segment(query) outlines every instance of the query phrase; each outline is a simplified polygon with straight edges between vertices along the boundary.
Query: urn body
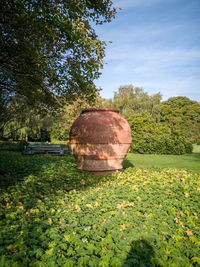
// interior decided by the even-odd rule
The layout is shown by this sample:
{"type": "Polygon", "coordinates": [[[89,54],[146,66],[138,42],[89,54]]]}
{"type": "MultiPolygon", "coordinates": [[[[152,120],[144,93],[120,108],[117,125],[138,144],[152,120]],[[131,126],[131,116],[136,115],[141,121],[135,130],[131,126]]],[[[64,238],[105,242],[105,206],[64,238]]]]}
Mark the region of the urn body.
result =
{"type": "Polygon", "coordinates": [[[90,171],[97,175],[108,173],[118,170],[122,169],[122,163],[127,153],[130,146],[132,140],[131,135],[131,131],[128,123],[119,113],[118,109],[104,108],[91,108],[83,110],[79,117],[75,120],[71,128],[70,133],[70,143],[72,152],[77,162],[78,168],[79,169],[90,171]]]}

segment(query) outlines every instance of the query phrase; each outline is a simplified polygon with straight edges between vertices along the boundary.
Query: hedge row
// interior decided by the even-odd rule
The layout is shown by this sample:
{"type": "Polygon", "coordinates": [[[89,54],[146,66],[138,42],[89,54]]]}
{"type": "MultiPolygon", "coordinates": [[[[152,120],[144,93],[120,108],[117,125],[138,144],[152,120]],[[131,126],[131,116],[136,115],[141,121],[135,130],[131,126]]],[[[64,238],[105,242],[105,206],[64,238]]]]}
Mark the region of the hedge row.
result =
{"type": "Polygon", "coordinates": [[[181,154],[192,153],[193,148],[191,143],[182,135],[178,131],[173,131],[167,126],[157,122],[152,118],[150,114],[146,113],[140,114],[135,114],[130,117],[128,121],[131,128],[132,138],[132,142],[131,146],[130,151],[134,153],[151,154],[174,154],[178,155],[181,154]]]}

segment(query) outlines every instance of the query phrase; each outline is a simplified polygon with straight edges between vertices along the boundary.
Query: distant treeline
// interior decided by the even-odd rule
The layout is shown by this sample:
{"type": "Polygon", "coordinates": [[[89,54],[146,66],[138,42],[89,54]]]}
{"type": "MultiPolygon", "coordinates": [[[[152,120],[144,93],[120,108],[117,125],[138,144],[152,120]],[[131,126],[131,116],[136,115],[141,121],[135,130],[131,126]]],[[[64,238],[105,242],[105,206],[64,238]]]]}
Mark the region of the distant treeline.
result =
{"type": "Polygon", "coordinates": [[[142,89],[131,85],[122,86],[114,94],[113,99],[103,99],[97,96],[95,100],[91,103],[90,99],[84,98],[79,98],[72,102],[64,104],[62,108],[56,111],[47,110],[41,112],[37,106],[31,106],[27,104],[23,97],[18,96],[12,98],[5,111],[7,119],[5,120],[1,115],[0,122],[0,128],[1,140],[8,140],[43,141],[56,141],[54,140],[64,141],[68,140],[71,126],[73,122],[80,113],[82,109],[92,107],[111,107],[118,108],[120,112],[129,122],[132,132],[133,142],[131,148],[131,152],[143,153],[176,154],[190,153],[192,149],[191,143],[195,143],[200,144],[200,103],[181,96],[169,98],[167,101],[163,101],[160,93],[150,95],[142,89]]]}

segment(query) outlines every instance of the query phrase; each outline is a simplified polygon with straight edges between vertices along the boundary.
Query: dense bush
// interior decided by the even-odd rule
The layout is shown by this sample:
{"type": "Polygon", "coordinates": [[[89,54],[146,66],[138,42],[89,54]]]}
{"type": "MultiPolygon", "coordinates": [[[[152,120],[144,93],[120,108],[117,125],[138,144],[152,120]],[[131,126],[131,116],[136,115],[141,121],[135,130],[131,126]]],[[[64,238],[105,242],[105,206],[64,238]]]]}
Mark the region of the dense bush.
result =
{"type": "Polygon", "coordinates": [[[130,152],[136,153],[159,154],[183,154],[192,152],[192,144],[182,135],[177,131],[173,131],[167,126],[157,122],[155,120],[149,113],[142,113],[140,114],[135,114],[131,116],[128,120],[129,124],[131,128],[132,138],[132,142],[130,152]]]}
{"type": "Polygon", "coordinates": [[[158,106],[159,119],[161,123],[167,125],[172,129],[180,131],[183,136],[193,143],[197,143],[198,140],[200,140],[200,104],[196,101],[190,100],[189,98],[180,96],[178,97],[172,97],[167,100],[168,101],[164,101],[158,106]]]}

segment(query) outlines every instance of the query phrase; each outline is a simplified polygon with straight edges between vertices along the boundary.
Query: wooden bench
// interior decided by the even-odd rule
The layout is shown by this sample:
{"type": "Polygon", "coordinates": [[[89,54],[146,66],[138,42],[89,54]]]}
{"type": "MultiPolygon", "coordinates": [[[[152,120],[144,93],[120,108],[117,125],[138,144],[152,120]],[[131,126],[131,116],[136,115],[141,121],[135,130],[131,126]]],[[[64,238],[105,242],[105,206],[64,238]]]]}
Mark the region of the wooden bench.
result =
{"type": "Polygon", "coordinates": [[[51,145],[47,144],[49,145],[28,145],[24,147],[24,149],[23,154],[26,155],[43,154],[60,155],[60,156],[65,155],[68,151],[69,153],[69,146],[67,145],[51,145]]]}

